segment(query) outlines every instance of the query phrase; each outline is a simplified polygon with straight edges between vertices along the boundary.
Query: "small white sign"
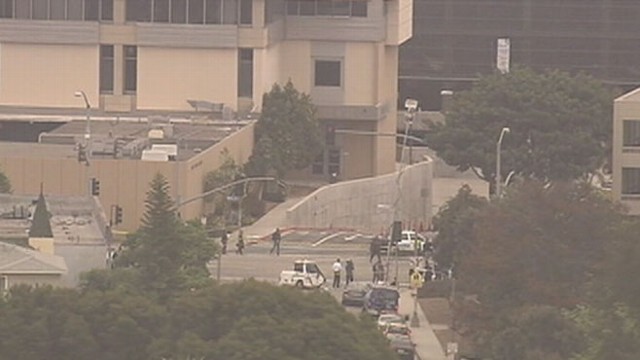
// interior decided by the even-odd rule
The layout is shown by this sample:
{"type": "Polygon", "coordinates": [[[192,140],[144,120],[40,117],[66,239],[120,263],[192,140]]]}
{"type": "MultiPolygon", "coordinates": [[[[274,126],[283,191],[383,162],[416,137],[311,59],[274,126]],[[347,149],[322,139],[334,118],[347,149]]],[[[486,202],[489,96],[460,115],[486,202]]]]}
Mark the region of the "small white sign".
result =
{"type": "Polygon", "coordinates": [[[497,69],[503,74],[508,73],[510,64],[510,38],[499,38],[497,44],[497,69]]]}

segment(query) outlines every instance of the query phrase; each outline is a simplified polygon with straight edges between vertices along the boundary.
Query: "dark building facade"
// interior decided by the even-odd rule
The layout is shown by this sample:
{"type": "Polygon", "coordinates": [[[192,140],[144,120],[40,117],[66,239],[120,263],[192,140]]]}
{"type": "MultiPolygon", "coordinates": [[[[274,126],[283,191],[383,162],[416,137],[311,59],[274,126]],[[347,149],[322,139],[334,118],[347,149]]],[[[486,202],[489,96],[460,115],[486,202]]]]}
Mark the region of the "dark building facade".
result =
{"type": "Polygon", "coordinates": [[[414,37],[400,48],[400,99],[411,97],[419,99],[424,108],[434,110],[440,107],[440,89],[457,90],[468,88],[473,80],[480,74],[487,74],[495,71],[497,38],[509,37],[511,46],[511,65],[525,65],[537,70],[558,69],[573,73],[586,72],[603,81],[629,89],[640,85],[640,1],[633,0],[414,0],[414,37]]]}

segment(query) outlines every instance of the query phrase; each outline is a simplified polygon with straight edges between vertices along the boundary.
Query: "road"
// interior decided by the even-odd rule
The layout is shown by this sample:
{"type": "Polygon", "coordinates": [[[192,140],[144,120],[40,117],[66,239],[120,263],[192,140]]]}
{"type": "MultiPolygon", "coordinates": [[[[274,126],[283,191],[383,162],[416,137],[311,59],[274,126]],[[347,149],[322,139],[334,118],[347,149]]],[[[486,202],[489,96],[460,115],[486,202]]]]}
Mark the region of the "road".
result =
{"type": "MultiPolygon", "coordinates": [[[[348,259],[352,259],[355,266],[354,277],[356,281],[372,281],[372,265],[369,261],[369,249],[370,237],[360,234],[344,232],[312,231],[305,232],[295,231],[282,234],[281,255],[269,254],[272,244],[269,240],[261,241],[246,248],[243,255],[235,255],[235,239],[231,238],[229,242],[229,250],[227,254],[223,255],[220,270],[221,280],[233,280],[253,278],[259,280],[277,283],[280,272],[285,269],[291,269],[295,260],[307,259],[316,261],[328,280],[332,280],[331,265],[339,258],[343,263],[348,259]]],[[[408,282],[408,273],[410,266],[410,257],[400,256],[397,260],[398,278],[401,283],[408,282]]],[[[396,257],[391,257],[390,279],[394,277],[396,272],[396,257]]],[[[215,261],[210,264],[209,269],[215,278],[217,275],[217,265],[215,261]]]]}

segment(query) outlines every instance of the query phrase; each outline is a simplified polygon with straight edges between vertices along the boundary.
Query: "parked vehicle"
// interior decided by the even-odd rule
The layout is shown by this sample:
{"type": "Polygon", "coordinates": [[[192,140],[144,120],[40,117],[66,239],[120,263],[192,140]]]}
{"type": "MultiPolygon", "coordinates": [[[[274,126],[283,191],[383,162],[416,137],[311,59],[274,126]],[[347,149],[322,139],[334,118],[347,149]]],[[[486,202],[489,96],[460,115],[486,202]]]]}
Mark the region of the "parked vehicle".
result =
{"type": "Polygon", "coordinates": [[[280,275],[279,280],[279,285],[294,286],[301,288],[317,288],[323,285],[327,281],[320,269],[314,261],[306,260],[298,260],[294,262],[293,270],[283,270],[280,275]]]}
{"type": "Polygon", "coordinates": [[[411,330],[406,324],[402,323],[389,323],[384,327],[383,333],[387,338],[391,340],[392,338],[399,337],[404,337],[411,338],[411,330]]]}
{"type": "Polygon", "coordinates": [[[397,289],[384,286],[374,286],[366,293],[363,310],[372,315],[378,316],[385,312],[397,312],[399,304],[400,295],[397,289]]]}
{"type": "Polygon", "coordinates": [[[367,293],[372,286],[370,283],[350,283],[345,289],[342,294],[342,298],[341,303],[346,306],[351,306],[362,307],[364,304],[365,297],[367,293]]]}
{"type": "Polygon", "coordinates": [[[390,340],[390,345],[392,349],[396,352],[401,360],[415,360],[415,344],[409,338],[405,337],[396,337],[391,339],[390,340]]]}
{"type": "Polygon", "coordinates": [[[378,328],[382,331],[384,331],[384,330],[388,324],[396,324],[394,323],[402,324],[406,322],[406,318],[403,316],[399,314],[395,313],[389,313],[387,314],[381,314],[378,318],[377,324],[378,328]]]}
{"type": "Polygon", "coordinates": [[[418,254],[424,254],[426,250],[432,251],[432,246],[423,235],[411,230],[402,230],[400,241],[394,242],[386,241],[382,243],[381,250],[382,253],[386,253],[390,245],[392,254],[398,253],[399,254],[416,254],[416,246],[418,250],[418,254]]]}

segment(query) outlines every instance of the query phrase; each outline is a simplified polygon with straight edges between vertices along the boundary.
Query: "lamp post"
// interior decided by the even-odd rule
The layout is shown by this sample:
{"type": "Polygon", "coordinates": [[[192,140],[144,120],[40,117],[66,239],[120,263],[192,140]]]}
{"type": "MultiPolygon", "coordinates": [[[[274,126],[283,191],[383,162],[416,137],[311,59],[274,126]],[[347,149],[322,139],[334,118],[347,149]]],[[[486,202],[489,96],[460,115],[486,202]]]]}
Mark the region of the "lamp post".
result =
{"type": "Polygon", "coordinates": [[[510,132],[510,127],[503,127],[500,133],[499,138],[497,142],[496,159],[496,173],[495,177],[496,187],[496,198],[500,199],[501,195],[502,186],[501,179],[501,147],[504,135],[510,132]]]}

